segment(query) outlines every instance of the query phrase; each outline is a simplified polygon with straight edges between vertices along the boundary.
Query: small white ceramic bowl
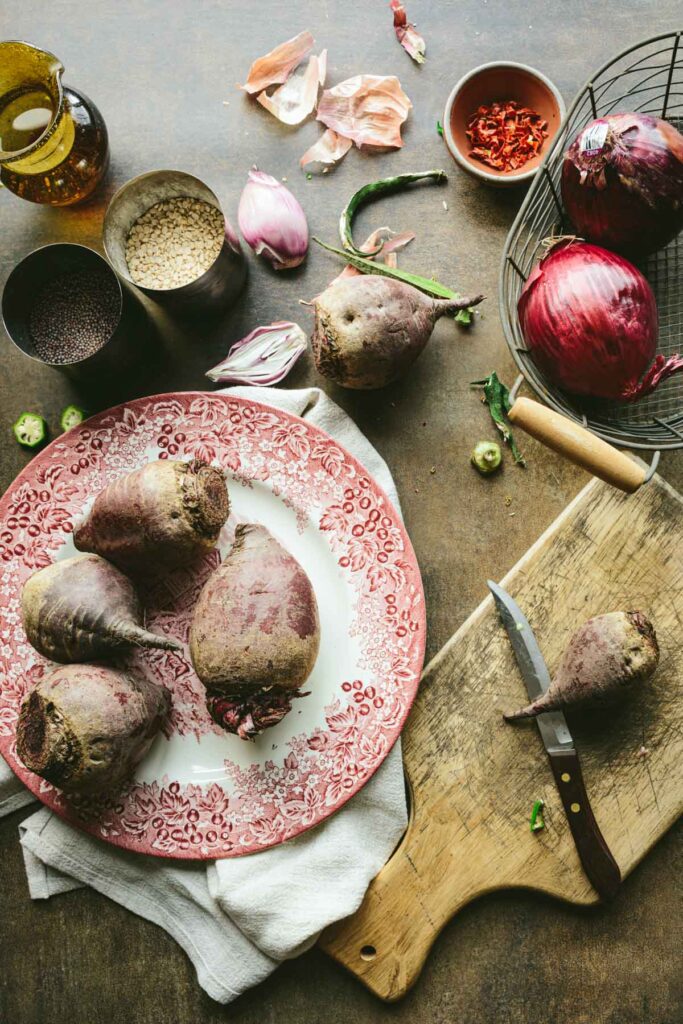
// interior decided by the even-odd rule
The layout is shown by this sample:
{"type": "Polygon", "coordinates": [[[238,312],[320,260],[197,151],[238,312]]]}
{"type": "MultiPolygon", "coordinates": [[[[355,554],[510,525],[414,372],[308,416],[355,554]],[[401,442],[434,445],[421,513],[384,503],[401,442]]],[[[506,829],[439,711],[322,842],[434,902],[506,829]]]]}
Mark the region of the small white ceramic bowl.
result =
{"type": "Polygon", "coordinates": [[[493,187],[514,187],[526,184],[533,178],[559,129],[566,112],[563,98],[554,84],[543,74],[530,66],[513,62],[492,62],[477,67],[459,80],[448,97],[443,118],[444,136],[448,148],[453,158],[468,174],[493,187]],[[513,100],[538,112],[548,124],[548,135],[539,153],[517,170],[497,171],[469,155],[470,145],[465,133],[467,121],[480,105],[513,100]]]}

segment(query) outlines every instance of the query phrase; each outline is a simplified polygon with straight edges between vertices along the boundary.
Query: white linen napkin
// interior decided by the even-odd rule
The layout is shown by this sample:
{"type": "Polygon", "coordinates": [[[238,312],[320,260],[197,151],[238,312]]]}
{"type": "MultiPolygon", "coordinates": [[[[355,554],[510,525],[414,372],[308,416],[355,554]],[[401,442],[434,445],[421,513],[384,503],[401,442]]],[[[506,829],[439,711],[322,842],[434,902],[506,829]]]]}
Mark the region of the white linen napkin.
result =
{"type": "MultiPolygon", "coordinates": [[[[20,824],[20,834],[31,898],[38,899],[88,885],[136,913],[166,929],[186,952],[196,968],[199,984],[214,999],[225,1004],[266,977],[284,959],[293,958],[314,944],[323,927],[356,911],[369,883],[390,856],[407,824],[401,753],[398,742],[375,775],[351,801],[319,826],[286,843],[254,855],[211,862],[172,861],[124,851],[74,829],[44,807],[20,824]]],[[[231,394],[260,401],[308,419],[336,438],[360,460],[399,509],[398,499],[388,467],[347,415],[318,388],[288,391],[269,388],[236,387],[229,390],[231,394]]],[[[33,799],[0,757],[0,815],[7,814],[33,799]]]]}

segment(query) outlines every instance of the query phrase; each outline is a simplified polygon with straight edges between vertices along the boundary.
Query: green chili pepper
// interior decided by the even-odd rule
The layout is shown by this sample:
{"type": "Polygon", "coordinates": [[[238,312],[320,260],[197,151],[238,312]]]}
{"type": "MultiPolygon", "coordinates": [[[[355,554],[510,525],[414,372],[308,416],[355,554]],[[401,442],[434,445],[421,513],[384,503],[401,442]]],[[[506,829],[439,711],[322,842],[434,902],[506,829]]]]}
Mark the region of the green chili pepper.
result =
{"type": "Polygon", "coordinates": [[[532,809],[530,820],[530,831],[533,833],[542,830],[545,826],[542,811],[545,802],[541,799],[539,799],[534,802],[532,809]]]}
{"type": "Polygon", "coordinates": [[[381,251],[381,245],[372,252],[364,252],[355,246],[352,235],[352,220],[359,207],[368,201],[389,192],[398,190],[410,184],[421,180],[430,179],[436,182],[447,182],[446,172],[442,170],[433,170],[428,172],[406,173],[393,177],[378,180],[364,186],[353,195],[342,212],[339,224],[340,239],[343,247],[355,255],[361,257],[368,257],[376,255],[381,251]]]}
{"type": "Polygon", "coordinates": [[[436,125],[437,132],[441,137],[442,135],[443,138],[444,132],[443,126],[439,120],[437,120],[436,125]]]}
{"type": "Polygon", "coordinates": [[[526,466],[525,459],[516,444],[507,420],[507,414],[511,406],[509,395],[509,390],[499,379],[493,371],[489,376],[479,381],[471,382],[471,386],[483,389],[484,395],[484,400],[488,406],[492,418],[497,428],[510,448],[515,462],[522,466],[526,466]]]}
{"type": "Polygon", "coordinates": [[[68,405],[62,412],[60,420],[60,424],[62,431],[68,431],[73,427],[78,425],[86,419],[88,414],[82,409],[74,405],[68,405]]]}
{"type": "MultiPolygon", "coordinates": [[[[357,256],[350,252],[333,247],[313,236],[313,240],[323,248],[343,258],[345,262],[368,274],[391,277],[410,285],[433,297],[457,300],[461,298],[459,294],[431,279],[424,278],[396,268],[392,268],[361,256],[357,256]]],[[[458,322],[464,324],[471,323],[474,309],[470,308],[458,311],[454,318],[458,322]]]]}
{"type": "Polygon", "coordinates": [[[26,448],[33,449],[39,447],[45,440],[47,436],[47,424],[44,418],[37,414],[29,412],[23,412],[13,426],[13,432],[15,437],[19,444],[26,448]]]}

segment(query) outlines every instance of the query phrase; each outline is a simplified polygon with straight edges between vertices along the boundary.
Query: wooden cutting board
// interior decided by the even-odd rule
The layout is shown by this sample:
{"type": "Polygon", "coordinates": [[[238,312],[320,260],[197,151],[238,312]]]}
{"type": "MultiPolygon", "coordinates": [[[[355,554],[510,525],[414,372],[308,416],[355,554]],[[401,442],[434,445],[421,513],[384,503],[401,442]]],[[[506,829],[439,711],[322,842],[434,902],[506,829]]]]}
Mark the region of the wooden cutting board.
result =
{"type": "MultiPolygon", "coordinates": [[[[415,981],[440,930],[463,905],[485,893],[510,886],[535,889],[578,904],[594,904],[599,898],[583,873],[535,723],[505,724],[500,712],[526,703],[525,690],[508,640],[488,596],[428,666],[403,736],[404,761],[412,798],[411,820],[400,846],[371,885],[359,912],[324,933],[321,946],[384,1000],[399,999],[415,981]],[[527,821],[536,798],[545,800],[545,830],[531,835],[527,821]]],[[[678,817],[683,805],[683,753],[681,681],[683,677],[683,498],[658,477],[631,497],[593,479],[502,581],[529,618],[552,673],[573,630],[590,616],[612,610],[638,608],[651,615],[661,647],[660,668],[629,703],[604,722],[593,716],[569,718],[594,814],[625,877],[678,817]]]]}

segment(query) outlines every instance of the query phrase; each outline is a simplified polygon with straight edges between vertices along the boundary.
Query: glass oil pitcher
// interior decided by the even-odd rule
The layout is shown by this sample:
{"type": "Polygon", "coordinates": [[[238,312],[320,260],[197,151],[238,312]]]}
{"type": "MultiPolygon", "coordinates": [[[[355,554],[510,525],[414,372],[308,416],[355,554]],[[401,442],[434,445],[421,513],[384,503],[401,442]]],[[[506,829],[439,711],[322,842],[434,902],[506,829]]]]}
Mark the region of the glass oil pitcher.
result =
{"type": "Polygon", "coordinates": [[[23,41],[0,42],[0,179],[5,187],[19,196],[32,202],[61,206],[79,202],[91,194],[106,172],[109,156],[107,129],[99,111],[87,97],[62,83],[63,64],[53,55],[23,41]]]}

